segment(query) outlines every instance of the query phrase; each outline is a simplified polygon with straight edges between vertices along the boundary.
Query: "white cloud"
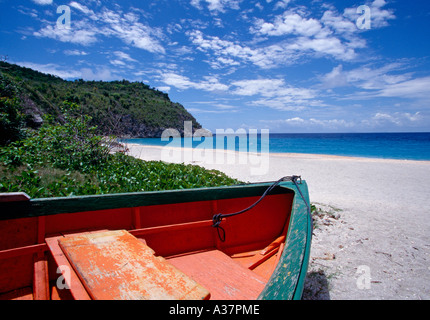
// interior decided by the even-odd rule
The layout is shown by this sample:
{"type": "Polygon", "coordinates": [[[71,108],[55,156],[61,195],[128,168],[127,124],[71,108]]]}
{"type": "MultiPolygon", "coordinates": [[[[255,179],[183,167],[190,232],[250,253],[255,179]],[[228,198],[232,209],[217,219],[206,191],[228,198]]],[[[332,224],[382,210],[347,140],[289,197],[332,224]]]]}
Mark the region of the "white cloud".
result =
{"type": "Polygon", "coordinates": [[[130,55],[121,51],[115,51],[114,53],[119,59],[124,60],[130,62],[137,62],[137,60],[133,59],[130,55]]]}
{"type": "Polygon", "coordinates": [[[341,87],[352,86],[362,90],[346,97],[348,99],[366,99],[378,97],[394,98],[421,99],[430,100],[430,77],[418,77],[414,78],[412,72],[404,72],[407,67],[405,64],[396,62],[384,65],[380,67],[374,67],[370,64],[357,68],[348,71],[344,70],[342,65],[333,68],[332,71],[326,74],[321,77],[321,88],[330,89],[341,87]]]}
{"type": "Polygon", "coordinates": [[[33,69],[43,73],[57,76],[63,79],[81,78],[81,73],[80,71],[72,70],[68,70],[61,66],[57,64],[52,63],[48,64],[40,64],[29,62],[17,62],[18,65],[33,69]]]}
{"type": "Polygon", "coordinates": [[[79,10],[85,14],[95,14],[94,11],[90,10],[89,8],[74,1],[72,1],[69,5],[74,8],[78,9],[79,10]]]}
{"type": "Polygon", "coordinates": [[[255,96],[259,97],[252,101],[251,104],[257,106],[268,107],[274,109],[283,111],[296,110],[301,110],[313,106],[320,106],[325,105],[317,99],[317,92],[311,89],[295,87],[287,84],[281,79],[255,79],[253,80],[244,80],[231,82],[234,89],[230,93],[241,96],[255,96]]]}
{"type": "MultiPolygon", "coordinates": [[[[373,2],[365,4],[370,7],[370,14],[371,28],[379,28],[383,27],[388,26],[388,20],[392,20],[396,18],[392,9],[382,9],[388,3],[384,0],[374,0],[373,2]]],[[[361,14],[357,12],[357,6],[352,8],[348,8],[344,10],[344,16],[355,22],[361,14]]]]}
{"type": "Polygon", "coordinates": [[[281,79],[257,79],[253,80],[244,80],[236,81],[232,82],[232,85],[237,88],[233,92],[234,94],[246,96],[259,95],[266,97],[271,97],[275,96],[279,94],[279,90],[285,86],[285,82],[281,79]]]}
{"type": "Polygon", "coordinates": [[[187,108],[187,111],[194,113],[202,113],[219,114],[223,114],[227,113],[229,114],[238,112],[238,110],[234,109],[227,109],[217,108],[213,109],[201,108],[187,108]]]}
{"type": "MultiPolygon", "coordinates": [[[[367,44],[365,40],[359,37],[360,33],[356,21],[360,15],[356,13],[358,7],[345,9],[344,14],[340,15],[330,6],[325,6],[328,8],[320,19],[313,17],[309,17],[309,14],[304,11],[303,7],[298,7],[287,10],[283,14],[277,15],[270,21],[266,21],[262,19],[256,19],[253,26],[250,28],[250,32],[259,36],[274,37],[287,37],[288,45],[282,45],[289,55],[292,51],[296,54],[313,54],[317,57],[326,55],[344,61],[349,61],[355,59],[357,55],[356,49],[365,48],[367,44]]],[[[392,11],[382,9],[386,3],[384,0],[377,0],[369,4],[371,12],[372,27],[377,28],[388,25],[388,20],[395,18],[392,11]]]]}
{"type": "Polygon", "coordinates": [[[120,38],[122,40],[127,44],[140,49],[146,50],[152,53],[165,53],[165,49],[159,42],[157,39],[163,36],[160,30],[155,28],[152,28],[148,25],[138,22],[138,16],[134,13],[122,14],[106,9],[102,12],[100,20],[107,24],[102,27],[102,28],[100,33],[107,36],[120,38]]]}
{"type": "Polygon", "coordinates": [[[162,72],[161,75],[160,80],[169,86],[173,86],[177,88],[182,90],[191,89],[197,89],[207,91],[224,91],[228,90],[228,86],[219,82],[218,78],[207,76],[204,81],[196,82],[192,81],[187,77],[177,74],[173,72],[162,72]]]}
{"type": "Polygon", "coordinates": [[[322,132],[320,131],[343,132],[353,129],[354,130],[380,130],[386,128],[410,128],[424,121],[424,116],[419,112],[414,113],[402,112],[389,113],[383,112],[377,112],[379,113],[363,115],[362,118],[357,117],[353,120],[342,119],[340,118],[324,119],[313,117],[308,118],[298,117],[294,117],[285,119],[269,120],[261,120],[260,122],[270,126],[284,130],[290,130],[315,131],[322,132]]]}
{"type": "Polygon", "coordinates": [[[377,113],[369,120],[364,120],[363,123],[373,127],[377,127],[384,126],[388,124],[398,126],[396,127],[408,126],[414,123],[419,122],[424,119],[420,112],[413,114],[406,112],[396,112],[394,113],[377,113]]]}
{"type": "Polygon", "coordinates": [[[39,19],[38,16],[40,12],[38,10],[31,8],[26,8],[22,6],[21,6],[16,10],[21,13],[25,15],[27,15],[35,19],[39,19]]]}
{"type": "MultiPolygon", "coordinates": [[[[167,85],[175,87],[182,90],[193,89],[208,91],[218,91],[227,92],[232,95],[241,97],[248,96],[248,97],[255,96],[250,105],[266,107],[282,111],[291,110],[301,110],[308,107],[315,106],[320,106],[325,105],[317,99],[317,92],[310,89],[294,87],[285,83],[283,79],[252,79],[232,81],[230,84],[223,84],[215,77],[205,77],[203,81],[193,81],[186,77],[173,72],[162,72],[159,79],[167,85]]],[[[215,104],[216,107],[223,110],[232,109],[229,105],[215,104]]]]}
{"type": "Polygon", "coordinates": [[[353,121],[349,121],[342,119],[337,119],[321,120],[313,118],[312,117],[309,121],[310,124],[315,125],[322,127],[326,128],[324,129],[331,128],[335,129],[344,128],[350,128],[355,126],[355,124],[353,121]]]}
{"type": "Polygon", "coordinates": [[[291,1],[292,0],[283,0],[279,1],[275,4],[274,9],[274,10],[279,9],[284,9],[288,6],[291,1]]]}
{"type": "Polygon", "coordinates": [[[303,119],[299,117],[294,117],[296,118],[292,118],[284,120],[287,123],[300,124],[302,124],[306,121],[304,120],[303,119]]]}
{"type": "Polygon", "coordinates": [[[225,12],[227,8],[238,10],[240,8],[239,3],[243,0],[191,0],[191,5],[200,10],[202,10],[203,9],[202,2],[206,4],[209,11],[210,11],[216,14],[219,12],[223,13],[224,12],[225,12]]]}
{"type": "Polygon", "coordinates": [[[209,58],[209,62],[214,68],[218,69],[222,67],[240,65],[239,61],[247,63],[251,63],[262,68],[272,68],[280,64],[292,64],[297,58],[292,50],[287,50],[284,45],[276,44],[260,48],[252,48],[249,46],[236,42],[221,39],[215,36],[209,36],[205,37],[201,31],[195,30],[196,31],[188,32],[187,34],[194,45],[196,45],[198,50],[202,52],[208,53],[209,58]]]}
{"type": "Polygon", "coordinates": [[[190,3],[192,6],[200,10],[202,9],[200,2],[200,0],[191,0],[190,3]]]}
{"type": "Polygon", "coordinates": [[[346,18],[331,10],[326,10],[328,11],[325,11],[321,19],[321,21],[324,25],[328,27],[336,33],[338,34],[351,33],[357,32],[357,27],[355,23],[349,19],[346,19],[346,18]]]}
{"type": "Polygon", "coordinates": [[[384,89],[395,84],[397,84],[411,79],[412,75],[411,73],[398,73],[407,67],[401,63],[390,63],[379,67],[375,67],[370,64],[359,67],[348,71],[344,70],[342,65],[335,66],[332,71],[321,77],[322,85],[323,88],[331,88],[347,86],[354,86],[361,89],[370,90],[384,89]]]}
{"type": "Polygon", "coordinates": [[[322,26],[318,20],[312,18],[308,19],[304,18],[296,13],[287,11],[282,15],[276,16],[274,22],[265,22],[264,20],[260,19],[255,23],[255,27],[251,28],[251,32],[262,35],[277,36],[289,35],[291,34],[310,37],[315,36],[321,33],[325,32],[322,27],[322,26]]]}
{"type": "Polygon", "coordinates": [[[120,39],[128,45],[154,53],[164,54],[165,50],[159,40],[164,37],[160,29],[156,28],[151,28],[149,25],[139,22],[140,16],[134,12],[129,12],[125,13],[120,10],[115,11],[103,8],[97,13],[74,1],[69,4],[83,13],[84,17],[79,19],[71,17],[71,28],[60,28],[54,23],[48,24],[40,30],[33,33],[34,36],[54,39],[63,42],[67,42],[84,45],[91,45],[99,41],[101,36],[108,37],[114,37],[120,39]]]}
{"type": "Polygon", "coordinates": [[[121,60],[115,59],[114,60],[110,60],[110,63],[116,66],[122,67],[120,66],[126,66],[127,64],[121,60]]]}
{"type": "Polygon", "coordinates": [[[198,113],[212,113],[216,114],[229,113],[235,113],[239,112],[239,108],[238,106],[229,104],[221,103],[214,101],[195,101],[191,103],[193,104],[191,105],[196,105],[199,107],[193,107],[187,108],[188,111],[198,113]]]}
{"type": "Polygon", "coordinates": [[[279,128],[301,128],[305,130],[323,130],[325,131],[330,130],[339,131],[352,128],[356,126],[356,123],[353,121],[349,121],[342,119],[315,119],[317,118],[304,119],[300,117],[296,117],[292,118],[273,120],[261,120],[261,122],[268,124],[273,125],[279,128]]]}
{"type": "Polygon", "coordinates": [[[84,51],[80,50],[76,50],[76,49],[74,50],[66,50],[65,49],[64,54],[71,56],[84,56],[88,55],[88,53],[84,51]]]}
{"type": "Polygon", "coordinates": [[[95,67],[95,71],[89,68],[83,68],[79,70],[73,70],[63,66],[56,64],[52,63],[46,64],[40,64],[29,62],[17,62],[18,65],[33,69],[43,73],[52,75],[68,80],[81,78],[85,80],[95,80],[110,81],[116,78],[113,73],[109,68],[105,67],[95,67]]]}
{"type": "Polygon", "coordinates": [[[250,32],[260,36],[279,37],[288,37],[287,44],[283,45],[284,50],[290,53],[299,54],[306,54],[327,55],[342,60],[351,60],[356,57],[356,53],[354,49],[365,47],[365,42],[357,39],[349,35],[347,40],[335,35],[332,29],[334,26],[338,29],[342,28],[350,31],[355,26],[350,21],[346,22],[330,12],[326,12],[320,21],[314,18],[306,18],[304,12],[296,12],[289,10],[275,17],[272,22],[267,22],[261,19],[256,20],[253,27],[250,28],[250,32]]]}
{"type": "Polygon", "coordinates": [[[421,77],[423,78],[418,78],[401,82],[386,85],[383,89],[379,91],[378,96],[385,97],[390,97],[413,98],[411,99],[421,98],[430,99],[430,77],[421,77]]]}
{"type": "Polygon", "coordinates": [[[158,90],[164,92],[169,92],[171,89],[171,87],[167,86],[160,86],[156,88],[158,90]]]}
{"type": "Polygon", "coordinates": [[[49,5],[53,3],[53,0],[31,0],[35,3],[39,5],[49,5]]]}
{"type": "Polygon", "coordinates": [[[287,46],[287,49],[293,50],[299,52],[308,52],[313,53],[317,55],[326,55],[331,56],[340,60],[344,60],[346,61],[354,59],[356,57],[356,53],[353,48],[349,47],[343,43],[340,39],[333,37],[318,38],[314,38],[310,39],[305,37],[300,37],[293,43],[287,46]]]}
{"type": "Polygon", "coordinates": [[[333,68],[331,72],[328,73],[322,77],[322,86],[325,88],[331,88],[347,86],[348,84],[348,79],[347,75],[343,70],[343,66],[341,65],[337,65],[339,66],[333,68]]]}
{"type": "Polygon", "coordinates": [[[110,81],[118,79],[115,77],[110,69],[106,67],[101,67],[94,70],[89,68],[85,68],[81,69],[81,78],[88,81],[92,80],[99,81],[110,81]]]}

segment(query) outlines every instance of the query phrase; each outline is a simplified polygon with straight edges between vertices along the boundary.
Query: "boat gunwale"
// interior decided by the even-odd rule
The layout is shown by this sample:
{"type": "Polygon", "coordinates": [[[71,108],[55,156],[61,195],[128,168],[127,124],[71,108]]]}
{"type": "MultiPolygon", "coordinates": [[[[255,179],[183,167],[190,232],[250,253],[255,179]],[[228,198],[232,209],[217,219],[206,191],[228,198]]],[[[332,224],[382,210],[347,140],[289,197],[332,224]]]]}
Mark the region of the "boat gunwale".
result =
{"type": "MultiPolygon", "coordinates": [[[[301,300],[309,262],[313,228],[313,222],[310,210],[310,205],[308,189],[306,181],[302,181],[299,185],[300,191],[297,185],[293,184],[289,186],[295,193],[292,206],[288,231],[283,252],[279,261],[267,284],[258,299],[261,300],[301,300]],[[297,195],[302,194],[304,198],[297,195]],[[301,251],[296,249],[301,247],[301,251]]],[[[285,184],[280,187],[286,188],[285,184]]]]}
{"type": "MultiPolygon", "coordinates": [[[[124,193],[100,195],[31,199],[28,201],[6,202],[0,204],[0,221],[61,214],[69,214],[73,213],[126,208],[132,208],[156,205],[207,201],[247,197],[260,196],[271,183],[260,183],[228,186],[188,189],[173,190],[151,191],[131,193],[124,193]],[[196,201],[197,195],[200,198],[196,201]]],[[[286,185],[290,186],[290,182],[285,182],[273,190],[270,195],[293,193],[295,191],[281,187],[286,185]]]]}

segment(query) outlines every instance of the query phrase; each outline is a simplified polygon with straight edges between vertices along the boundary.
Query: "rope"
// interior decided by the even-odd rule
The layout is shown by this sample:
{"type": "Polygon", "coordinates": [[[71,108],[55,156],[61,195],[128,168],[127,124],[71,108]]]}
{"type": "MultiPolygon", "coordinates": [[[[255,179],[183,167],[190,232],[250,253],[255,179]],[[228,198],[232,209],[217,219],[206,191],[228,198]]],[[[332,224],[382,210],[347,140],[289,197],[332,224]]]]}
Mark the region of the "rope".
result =
{"type": "Polygon", "coordinates": [[[218,235],[221,241],[225,243],[226,234],[224,229],[220,225],[223,219],[226,218],[242,214],[250,210],[260,203],[268,194],[282,182],[287,181],[292,181],[295,185],[299,192],[309,211],[310,211],[310,208],[298,186],[297,180],[301,180],[301,176],[288,176],[280,179],[272,184],[263,194],[260,199],[250,206],[249,207],[238,212],[227,214],[215,214],[213,217],[213,223],[212,227],[217,228],[218,235]]]}

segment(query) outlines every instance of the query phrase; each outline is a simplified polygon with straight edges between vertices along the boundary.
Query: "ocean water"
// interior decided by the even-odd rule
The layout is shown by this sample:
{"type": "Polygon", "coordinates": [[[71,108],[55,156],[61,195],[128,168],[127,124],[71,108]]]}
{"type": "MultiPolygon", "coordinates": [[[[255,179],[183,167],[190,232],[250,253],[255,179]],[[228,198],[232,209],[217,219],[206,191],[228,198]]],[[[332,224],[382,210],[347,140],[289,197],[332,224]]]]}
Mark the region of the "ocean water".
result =
{"type": "Polygon", "coordinates": [[[136,143],[145,145],[191,147],[195,148],[204,147],[222,148],[239,151],[268,152],[275,153],[297,153],[320,154],[344,156],[391,159],[412,160],[430,160],[430,133],[337,133],[285,134],[275,133],[268,136],[249,136],[251,135],[223,137],[218,140],[218,146],[215,138],[202,138],[202,142],[192,138],[171,139],[168,141],[161,141],[161,139],[151,138],[122,140],[125,142],[136,143]]]}

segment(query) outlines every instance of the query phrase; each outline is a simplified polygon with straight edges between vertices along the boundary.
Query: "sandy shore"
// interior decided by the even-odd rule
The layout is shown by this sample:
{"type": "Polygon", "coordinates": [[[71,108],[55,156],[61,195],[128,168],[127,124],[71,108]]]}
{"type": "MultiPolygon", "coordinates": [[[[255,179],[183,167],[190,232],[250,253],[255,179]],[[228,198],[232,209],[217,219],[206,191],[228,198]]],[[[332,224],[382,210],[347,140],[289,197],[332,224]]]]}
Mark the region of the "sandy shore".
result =
{"type": "Polygon", "coordinates": [[[308,183],[311,200],[321,211],[314,234],[311,252],[311,261],[304,295],[305,299],[357,300],[362,299],[430,299],[430,207],[428,203],[430,199],[430,161],[410,161],[358,158],[301,154],[274,154],[259,156],[243,154],[227,151],[203,157],[189,153],[178,153],[180,149],[171,149],[167,155],[166,148],[128,144],[129,154],[145,160],[149,160],[190,163],[212,169],[217,169],[232,177],[248,182],[273,181],[288,175],[300,175],[308,183]]]}

